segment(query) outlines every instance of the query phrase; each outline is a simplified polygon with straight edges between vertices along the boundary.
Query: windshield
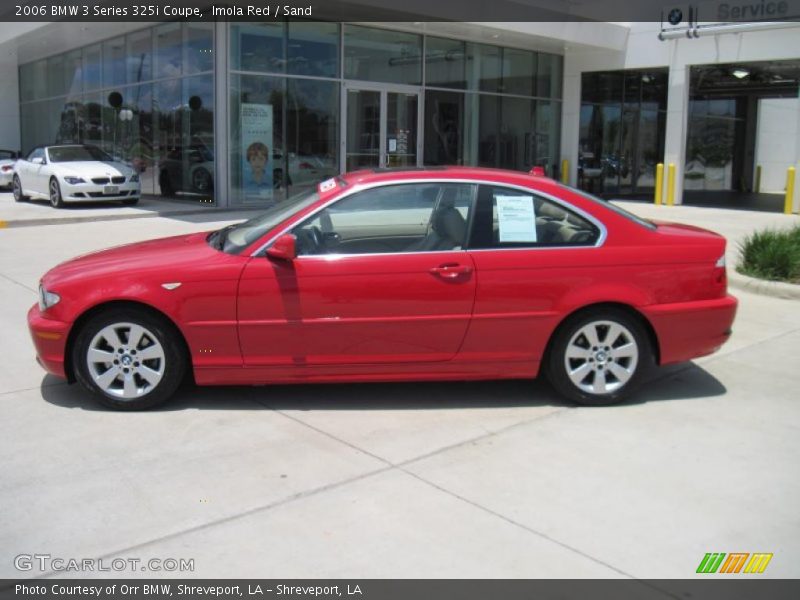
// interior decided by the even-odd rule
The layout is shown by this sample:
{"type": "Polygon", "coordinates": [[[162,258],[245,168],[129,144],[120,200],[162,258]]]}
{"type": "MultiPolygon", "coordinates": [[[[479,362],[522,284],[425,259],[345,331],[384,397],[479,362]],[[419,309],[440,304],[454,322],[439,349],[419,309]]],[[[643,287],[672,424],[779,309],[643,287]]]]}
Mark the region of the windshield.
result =
{"type": "Polygon", "coordinates": [[[65,162],[88,161],[112,161],[111,157],[95,146],[62,146],[58,147],[51,147],[48,149],[49,157],[51,162],[65,162]]]}
{"type": "Polygon", "coordinates": [[[656,225],[650,221],[646,220],[614,204],[609,201],[605,201],[582,190],[569,186],[558,184],[562,187],[566,188],[582,197],[601,205],[618,214],[642,226],[652,230],[656,230],[656,225]]]}
{"type": "Polygon", "coordinates": [[[217,231],[209,237],[209,243],[226,252],[234,254],[238,253],[293,214],[302,210],[311,205],[319,199],[318,193],[305,191],[280,202],[268,209],[260,215],[242,223],[217,231]]]}

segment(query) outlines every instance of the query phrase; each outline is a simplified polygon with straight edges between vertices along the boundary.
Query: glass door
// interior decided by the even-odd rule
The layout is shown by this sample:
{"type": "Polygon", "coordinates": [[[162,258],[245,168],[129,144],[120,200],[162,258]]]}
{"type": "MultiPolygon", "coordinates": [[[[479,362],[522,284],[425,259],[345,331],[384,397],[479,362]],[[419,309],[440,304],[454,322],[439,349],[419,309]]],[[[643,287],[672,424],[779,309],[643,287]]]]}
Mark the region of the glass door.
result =
{"type": "Polygon", "coordinates": [[[364,168],[404,167],[421,165],[421,154],[419,130],[421,125],[420,100],[421,92],[415,88],[406,90],[395,86],[377,87],[356,86],[345,84],[343,94],[343,117],[346,123],[343,145],[343,170],[349,171],[364,168]]]}

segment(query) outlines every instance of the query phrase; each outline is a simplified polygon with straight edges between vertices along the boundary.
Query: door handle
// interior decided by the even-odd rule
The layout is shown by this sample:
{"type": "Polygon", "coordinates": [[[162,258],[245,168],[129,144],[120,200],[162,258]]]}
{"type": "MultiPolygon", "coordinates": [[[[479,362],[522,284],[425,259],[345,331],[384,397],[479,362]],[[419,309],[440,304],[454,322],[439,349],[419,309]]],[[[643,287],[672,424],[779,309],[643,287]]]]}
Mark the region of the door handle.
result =
{"type": "Polygon", "coordinates": [[[472,267],[455,263],[444,264],[430,269],[430,273],[446,279],[454,279],[459,277],[459,276],[468,274],[472,272],[472,267]]]}

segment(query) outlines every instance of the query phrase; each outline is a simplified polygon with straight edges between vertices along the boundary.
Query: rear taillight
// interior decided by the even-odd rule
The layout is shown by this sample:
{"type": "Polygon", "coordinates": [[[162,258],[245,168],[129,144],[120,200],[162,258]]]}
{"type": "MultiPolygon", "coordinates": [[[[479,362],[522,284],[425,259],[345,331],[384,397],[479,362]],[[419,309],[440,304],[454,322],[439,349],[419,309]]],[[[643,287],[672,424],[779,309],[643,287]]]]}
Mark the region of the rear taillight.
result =
{"type": "Polygon", "coordinates": [[[9,165],[3,165],[0,169],[3,172],[9,172],[13,170],[13,166],[9,165]]]}
{"type": "Polygon", "coordinates": [[[726,257],[724,253],[720,258],[716,261],[714,271],[714,276],[716,283],[721,284],[726,284],[726,257]]]}

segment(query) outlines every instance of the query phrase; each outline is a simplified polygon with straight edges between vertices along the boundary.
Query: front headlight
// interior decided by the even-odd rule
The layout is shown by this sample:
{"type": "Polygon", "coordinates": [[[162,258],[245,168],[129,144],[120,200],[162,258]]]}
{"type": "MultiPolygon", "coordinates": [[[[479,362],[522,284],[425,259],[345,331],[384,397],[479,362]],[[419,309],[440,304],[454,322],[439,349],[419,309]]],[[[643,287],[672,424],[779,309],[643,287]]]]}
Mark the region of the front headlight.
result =
{"type": "Polygon", "coordinates": [[[132,182],[139,182],[139,175],[135,173],[130,177],[129,181],[132,182]]]}
{"type": "Polygon", "coordinates": [[[39,310],[42,312],[58,303],[61,299],[59,295],[53,292],[47,291],[41,284],[39,287],[39,301],[38,299],[39,310]]]}
{"type": "Polygon", "coordinates": [[[73,185],[82,183],[86,183],[84,179],[80,177],[70,176],[65,176],[64,179],[68,184],[73,185]]]}

